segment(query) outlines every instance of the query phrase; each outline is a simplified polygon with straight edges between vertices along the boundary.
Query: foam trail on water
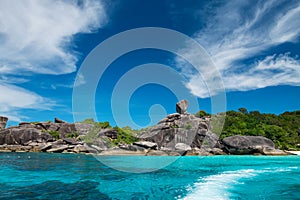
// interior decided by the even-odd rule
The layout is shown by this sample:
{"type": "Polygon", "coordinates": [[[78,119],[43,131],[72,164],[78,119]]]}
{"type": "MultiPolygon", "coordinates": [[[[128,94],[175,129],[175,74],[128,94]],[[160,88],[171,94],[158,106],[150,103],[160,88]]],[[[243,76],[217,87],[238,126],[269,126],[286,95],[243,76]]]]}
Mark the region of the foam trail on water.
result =
{"type": "Polygon", "coordinates": [[[213,175],[200,179],[199,182],[195,183],[190,192],[187,196],[182,198],[184,200],[207,200],[205,199],[223,200],[230,199],[230,193],[228,190],[234,186],[236,184],[243,184],[239,180],[243,178],[248,178],[252,177],[256,175],[255,170],[251,169],[246,169],[248,170],[228,171],[220,174],[214,175],[213,175]]]}
{"type": "Polygon", "coordinates": [[[210,199],[219,200],[225,200],[230,199],[230,195],[231,195],[229,190],[238,184],[243,184],[241,179],[253,177],[261,173],[278,173],[290,171],[293,169],[298,169],[297,165],[292,167],[284,168],[269,168],[258,170],[250,169],[246,169],[234,171],[228,171],[218,174],[199,179],[193,186],[188,188],[189,192],[187,196],[180,199],[187,200],[212,200],[210,199]]]}

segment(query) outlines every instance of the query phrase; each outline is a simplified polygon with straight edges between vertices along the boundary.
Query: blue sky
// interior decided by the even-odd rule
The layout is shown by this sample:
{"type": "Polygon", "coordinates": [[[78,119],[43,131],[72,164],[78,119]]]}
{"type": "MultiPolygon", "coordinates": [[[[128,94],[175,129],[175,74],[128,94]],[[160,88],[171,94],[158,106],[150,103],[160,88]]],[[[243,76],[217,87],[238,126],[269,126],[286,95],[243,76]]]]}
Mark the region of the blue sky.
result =
{"type": "MultiPolygon", "coordinates": [[[[288,110],[300,110],[300,0],[256,1],[198,1],[194,0],[186,1],[159,0],[147,1],[132,0],[120,1],[79,1],[27,0],[21,1],[1,0],[0,7],[0,115],[8,116],[12,125],[20,121],[37,121],[52,120],[55,116],[71,122],[75,112],[72,108],[72,94],[75,80],[77,75],[77,84],[85,84],[85,77],[77,73],[82,63],[96,46],[114,35],[127,30],[143,27],[159,27],[171,29],[182,33],[197,41],[207,52],[221,75],[226,93],[226,110],[236,110],[241,107],[245,107],[249,110],[278,114],[288,110]]],[[[95,107],[97,119],[101,121],[109,121],[115,126],[116,120],[112,113],[111,102],[113,90],[123,75],[138,66],[149,63],[160,63],[178,72],[182,79],[178,79],[177,87],[190,98],[196,98],[200,107],[190,107],[189,112],[194,113],[201,109],[211,112],[211,98],[201,76],[193,71],[189,63],[168,52],[157,49],[144,49],[131,52],[116,59],[107,69],[99,81],[95,98],[95,107]]],[[[123,95],[117,96],[120,106],[128,107],[132,118],[137,125],[144,126],[155,123],[167,113],[174,113],[177,100],[176,94],[166,86],[155,84],[142,85],[132,94],[128,105],[123,95]]],[[[182,50],[185,57],[192,60],[197,60],[195,47],[191,45],[182,50]]],[[[119,125],[126,125],[126,118],[121,117],[119,125]]],[[[107,57],[109,53],[99,55],[99,59],[107,57]]],[[[169,83],[174,83],[174,77],[169,83]]],[[[84,118],[91,113],[85,113],[84,118]]]]}

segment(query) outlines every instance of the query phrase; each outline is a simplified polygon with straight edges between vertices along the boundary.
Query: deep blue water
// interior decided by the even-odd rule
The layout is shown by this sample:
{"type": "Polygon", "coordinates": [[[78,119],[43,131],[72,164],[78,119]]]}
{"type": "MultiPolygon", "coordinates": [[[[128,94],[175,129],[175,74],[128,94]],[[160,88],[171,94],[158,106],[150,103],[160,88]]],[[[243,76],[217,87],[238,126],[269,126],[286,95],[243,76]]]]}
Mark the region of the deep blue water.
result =
{"type": "Polygon", "coordinates": [[[157,166],[174,161],[175,157],[155,157],[129,156],[101,157],[101,162],[91,155],[32,153],[0,153],[0,199],[127,199],[233,199],[300,199],[300,156],[275,157],[259,156],[220,156],[200,157],[196,156],[180,157],[174,162],[164,168],[153,171],[157,166]],[[103,162],[123,171],[115,170],[101,163],[103,162]],[[123,172],[133,170],[135,173],[123,172]],[[151,171],[144,173],[138,172],[151,171]]]}

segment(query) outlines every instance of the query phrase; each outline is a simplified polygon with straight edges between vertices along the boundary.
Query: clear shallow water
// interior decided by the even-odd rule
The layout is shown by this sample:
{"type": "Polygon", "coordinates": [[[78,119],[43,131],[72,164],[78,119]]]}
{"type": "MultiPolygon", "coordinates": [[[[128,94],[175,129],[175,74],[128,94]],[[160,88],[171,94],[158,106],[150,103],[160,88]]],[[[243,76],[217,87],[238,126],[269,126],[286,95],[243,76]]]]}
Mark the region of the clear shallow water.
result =
{"type": "MultiPolygon", "coordinates": [[[[215,199],[300,199],[300,156],[275,157],[255,156],[240,156],[180,157],[177,161],[162,169],[147,173],[129,173],[118,171],[106,166],[90,155],[31,153],[0,153],[0,199],[215,199]]],[[[118,164],[126,169],[132,169],[136,172],[140,172],[171,157],[147,157],[125,156],[123,157],[104,157],[105,161],[118,164]]]]}

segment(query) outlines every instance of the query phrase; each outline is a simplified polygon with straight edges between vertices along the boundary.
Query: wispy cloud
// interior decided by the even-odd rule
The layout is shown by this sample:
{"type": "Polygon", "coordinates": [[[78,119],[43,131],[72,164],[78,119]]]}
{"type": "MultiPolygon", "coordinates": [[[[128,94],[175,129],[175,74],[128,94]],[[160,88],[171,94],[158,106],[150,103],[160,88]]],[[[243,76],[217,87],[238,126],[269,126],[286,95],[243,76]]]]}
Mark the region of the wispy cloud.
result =
{"type": "Polygon", "coordinates": [[[75,79],[72,81],[68,83],[61,84],[59,83],[55,84],[51,84],[51,88],[54,89],[61,88],[59,87],[66,88],[72,88],[77,87],[86,83],[86,81],[83,75],[84,74],[78,73],[77,72],[75,79]]]}
{"type": "Polygon", "coordinates": [[[78,33],[87,33],[91,32],[100,26],[105,22],[105,14],[103,6],[99,1],[82,1],[82,4],[76,1],[72,1],[42,0],[44,1],[30,0],[17,1],[11,0],[2,0],[0,4],[0,69],[1,73],[13,73],[27,71],[35,73],[50,74],[62,74],[74,72],[76,69],[76,63],[77,59],[75,53],[70,50],[70,46],[73,36],[78,33]]]}
{"type": "Polygon", "coordinates": [[[283,85],[281,84],[289,85],[300,86],[300,80],[299,82],[300,72],[300,61],[290,57],[289,54],[283,54],[277,55],[273,54],[275,55],[265,57],[265,58],[254,63],[252,68],[242,73],[233,73],[229,76],[224,76],[224,80],[227,90],[237,90],[244,91],[256,89],[270,86],[283,85]]]}
{"type": "MultiPolygon", "coordinates": [[[[286,42],[296,42],[300,35],[300,1],[269,1],[229,1],[214,10],[212,16],[210,16],[205,28],[196,33],[194,37],[209,53],[216,66],[222,75],[226,90],[232,91],[243,91],[266,87],[286,84],[291,85],[300,85],[300,63],[297,56],[292,57],[288,52],[282,52],[275,54],[267,55],[266,52],[271,49],[286,42]],[[247,60],[247,64],[243,61],[247,60]]],[[[187,86],[193,94],[203,98],[209,96],[207,89],[200,84],[202,81],[201,77],[192,73],[184,73],[188,70],[184,70],[182,73],[190,79],[187,86]]],[[[184,48],[186,58],[197,60],[193,47],[184,48]]],[[[177,59],[177,65],[187,67],[182,60],[177,59]]]]}
{"type": "Polygon", "coordinates": [[[54,102],[48,99],[42,97],[37,94],[16,86],[10,84],[6,84],[0,83],[0,89],[1,93],[0,98],[0,115],[8,116],[11,121],[20,121],[24,118],[26,118],[26,117],[20,114],[19,111],[21,109],[37,109],[48,110],[56,104],[54,102]]]}
{"type": "Polygon", "coordinates": [[[1,93],[0,98],[0,115],[5,115],[10,116],[10,120],[19,121],[26,116],[19,115],[21,109],[49,109],[54,105],[54,102],[28,90],[15,85],[30,81],[30,76],[36,74],[52,74],[57,75],[71,73],[76,71],[77,53],[72,50],[72,40],[75,35],[79,33],[90,33],[96,30],[106,22],[106,17],[102,1],[92,0],[79,1],[73,0],[68,1],[50,0],[24,0],[20,1],[10,0],[0,0],[0,7],[0,89],[1,93]],[[20,78],[25,73],[27,78],[20,78]]]}
{"type": "Polygon", "coordinates": [[[76,80],[74,81],[74,85],[72,86],[77,87],[86,83],[85,76],[84,78],[83,74],[79,73],[78,72],[76,80]]]}

